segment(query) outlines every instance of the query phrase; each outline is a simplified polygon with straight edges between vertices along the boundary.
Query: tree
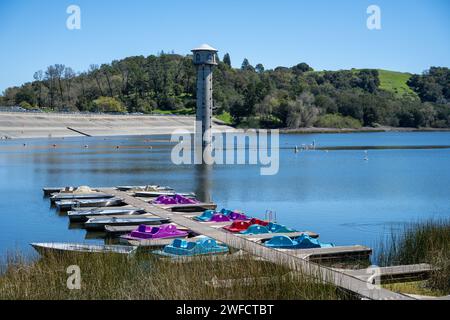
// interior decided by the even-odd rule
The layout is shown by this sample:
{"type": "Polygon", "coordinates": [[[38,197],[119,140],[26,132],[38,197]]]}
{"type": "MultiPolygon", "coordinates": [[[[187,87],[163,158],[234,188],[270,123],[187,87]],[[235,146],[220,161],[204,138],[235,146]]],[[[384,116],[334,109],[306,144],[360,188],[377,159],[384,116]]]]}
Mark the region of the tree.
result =
{"type": "Polygon", "coordinates": [[[264,68],[263,64],[260,63],[256,65],[255,69],[257,73],[263,73],[265,69],[264,68]]]}
{"type": "Polygon", "coordinates": [[[248,59],[246,58],[244,58],[244,59],[241,66],[241,70],[246,71],[254,71],[254,67],[250,64],[248,59]]]}
{"type": "Polygon", "coordinates": [[[38,71],[34,73],[33,78],[38,85],[38,92],[39,90],[38,99],[38,105],[40,109],[42,106],[42,86],[43,74],[42,70],[38,70],[38,71]]]}
{"type": "Polygon", "coordinates": [[[413,89],[419,96],[422,102],[434,102],[440,104],[445,104],[450,103],[450,69],[442,67],[430,67],[429,71],[425,71],[422,75],[414,75],[409,79],[407,83],[411,89],[413,89]]]}
{"type": "Polygon", "coordinates": [[[106,64],[103,64],[101,70],[102,68],[103,73],[105,76],[107,82],[108,88],[108,90],[110,97],[114,97],[112,85],[111,76],[112,67],[106,64]]]}
{"type": "Polygon", "coordinates": [[[15,103],[18,104],[25,103],[28,105],[32,106],[35,104],[36,96],[35,98],[35,93],[31,85],[27,85],[20,88],[15,95],[15,103]]]}
{"type": "Polygon", "coordinates": [[[286,126],[290,128],[309,127],[313,125],[317,119],[319,113],[319,109],[313,104],[314,100],[314,97],[311,93],[307,92],[298,97],[295,101],[289,101],[287,104],[287,113],[286,126]]]}
{"type": "Polygon", "coordinates": [[[300,63],[295,66],[292,67],[293,72],[297,75],[301,74],[308,71],[313,71],[313,70],[308,64],[304,63],[300,63]]]}
{"type": "Polygon", "coordinates": [[[55,75],[57,80],[60,96],[61,102],[63,105],[64,101],[64,98],[62,81],[63,73],[64,75],[65,66],[61,64],[55,64],[54,67],[55,75]]]}
{"type": "Polygon", "coordinates": [[[54,66],[49,66],[46,71],[45,74],[45,79],[44,83],[48,89],[49,93],[49,107],[53,109],[55,105],[55,100],[56,80],[57,76],[56,74],[56,70],[54,66]]]}
{"type": "Polygon", "coordinates": [[[94,64],[91,64],[89,70],[89,72],[93,77],[94,78],[101,96],[103,96],[103,91],[100,83],[99,70],[99,69],[98,65],[94,64]]]}
{"type": "Polygon", "coordinates": [[[223,58],[223,60],[224,64],[229,65],[227,66],[231,67],[231,59],[229,53],[226,53],[223,58]]]}
{"type": "Polygon", "coordinates": [[[69,103],[70,104],[72,99],[71,98],[71,91],[73,79],[74,79],[76,75],[72,68],[68,67],[64,69],[64,76],[63,76],[65,84],[66,84],[67,96],[67,100],[69,103]]]}

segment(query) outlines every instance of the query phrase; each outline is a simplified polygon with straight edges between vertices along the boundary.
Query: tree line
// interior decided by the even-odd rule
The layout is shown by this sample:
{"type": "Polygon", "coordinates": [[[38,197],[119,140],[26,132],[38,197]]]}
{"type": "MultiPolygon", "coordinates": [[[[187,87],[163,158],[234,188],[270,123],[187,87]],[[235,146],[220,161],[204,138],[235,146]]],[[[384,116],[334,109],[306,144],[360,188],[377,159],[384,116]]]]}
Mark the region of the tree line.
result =
{"type": "MultiPolygon", "coordinates": [[[[315,126],[326,127],[354,127],[383,125],[398,127],[450,127],[450,69],[441,67],[432,67],[421,75],[412,75],[407,83],[416,95],[398,95],[380,88],[380,78],[377,70],[370,69],[331,71],[314,71],[307,63],[300,63],[292,67],[282,67],[266,70],[262,64],[253,65],[245,58],[240,68],[232,68],[230,55],[226,53],[214,71],[214,92],[215,114],[229,114],[235,125],[246,127],[295,128],[315,126]]],[[[6,89],[0,99],[2,105],[19,105],[28,109],[38,108],[47,111],[71,111],[149,113],[156,112],[179,113],[195,113],[196,89],[196,73],[191,57],[162,52],[157,55],[130,57],[107,64],[90,66],[87,71],[78,73],[63,64],[55,64],[34,74],[34,81],[6,89]]]]}

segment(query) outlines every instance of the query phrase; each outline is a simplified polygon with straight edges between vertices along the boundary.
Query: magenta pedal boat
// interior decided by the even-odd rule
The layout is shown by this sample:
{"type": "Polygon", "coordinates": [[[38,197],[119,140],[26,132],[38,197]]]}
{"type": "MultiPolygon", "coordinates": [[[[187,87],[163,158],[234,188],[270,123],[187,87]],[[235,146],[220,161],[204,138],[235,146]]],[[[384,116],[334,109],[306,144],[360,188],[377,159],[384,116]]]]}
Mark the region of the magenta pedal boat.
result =
{"type": "Polygon", "coordinates": [[[172,196],[162,195],[153,200],[153,203],[158,204],[166,205],[175,204],[194,204],[199,203],[199,201],[195,199],[186,197],[179,194],[176,194],[172,196]]]}
{"type": "Polygon", "coordinates": [[[187,237],[189,233],[186,231],[177,229],[176,225],[170,224],[164,224],[166,225],[155,226],[141,225],[135,230],[130,233],[130,234],[122,236],[121,238],[129,240],[140,240],[155,239],[159,239],[183,237],[187,237]]]}

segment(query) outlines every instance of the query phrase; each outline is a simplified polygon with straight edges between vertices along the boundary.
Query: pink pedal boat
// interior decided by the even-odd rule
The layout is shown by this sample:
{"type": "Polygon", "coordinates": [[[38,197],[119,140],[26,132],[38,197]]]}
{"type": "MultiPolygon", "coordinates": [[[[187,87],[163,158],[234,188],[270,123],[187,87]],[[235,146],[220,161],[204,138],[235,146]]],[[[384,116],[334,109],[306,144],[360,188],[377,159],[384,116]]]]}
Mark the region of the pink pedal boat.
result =
{"type": "Polygon", "coordinates": [[[140,240],[155,239],[178,238],[178,237],[182,238],[188,236],[188,232],[183,230],[179,230],[175,225],[171,224],[164,224],[159,226],[155,226],[139,225],[137,229],[131,232],[130,234],[122,236],[123,239],[132,240],[140,240]]]}

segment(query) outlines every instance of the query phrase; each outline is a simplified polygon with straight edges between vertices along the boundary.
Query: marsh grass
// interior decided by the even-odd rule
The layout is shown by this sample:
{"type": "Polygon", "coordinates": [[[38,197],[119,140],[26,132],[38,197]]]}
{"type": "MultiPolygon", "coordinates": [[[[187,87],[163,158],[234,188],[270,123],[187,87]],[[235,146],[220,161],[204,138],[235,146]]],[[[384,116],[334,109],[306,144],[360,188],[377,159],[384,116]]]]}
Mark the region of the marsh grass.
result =
{"type": "Polygon", "coordinates": [[[450,294],[450,219],[434,219],[405,226],[404,230],[400,233],[392,233],[391,238],[386,241],[383,241],[380,245],[378,257],[379,264],[383,266],[423,263],[430,263],[435,269],[431,274],[430,278],[427,282],[427,286],[432,289],[446,294],[450,294]]]}
{"type": "Polygon", "coordinates": [[[140,255],[133,258],[128,258],[116,255],[97,254],[79,255],[50,255],[38,260],[30,261],[19,255],[7,258],[0,279],[0,299],[247,299],[345,299],[350,297],[334,286],[318,282],[305,275],[286,277],[289,270],[283,267],[246,256],[231,260],[213,260],[207,257],[198,258],[188,262],[171,262],[166,259],[158,259],[148,255],[140,255]],[[81,272],[81,289],[69,290],[66,285],[67,279],[70,275],[65,272],[69,265],[79,265],[81,272]],[[237,279],[231,287],[215,287],[207,284],[213,279],[237,279]],[[245,278],[255,279],[249,284],[239,280],[245,278]],[[268,277],[272,280],[268,282],[261,280],[268,277]]]}
{"type": "Polygon", "coordinates": [[[427,281],[422,280],[420,281],[415,281],[396,283],[383,284],[382,287],[395,292],[399,292],[409,294],[414,294],[428,296],[441,296],[446,294],[440,291],[430,288],[427,281]]]}

